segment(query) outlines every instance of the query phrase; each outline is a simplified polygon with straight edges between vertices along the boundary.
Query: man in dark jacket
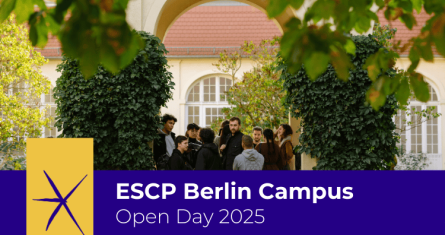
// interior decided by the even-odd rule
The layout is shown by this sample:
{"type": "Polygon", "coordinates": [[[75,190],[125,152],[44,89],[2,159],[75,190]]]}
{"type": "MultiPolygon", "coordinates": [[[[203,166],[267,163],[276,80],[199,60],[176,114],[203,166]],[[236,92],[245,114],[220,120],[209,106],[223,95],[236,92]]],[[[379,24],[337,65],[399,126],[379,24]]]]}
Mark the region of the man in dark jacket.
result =
{"type": "Polygon", "coordinates": [[[200,137],[203,143],[203,145],[198,152],[197,157],[197,161],[196,165],[195,170],[220,170],[221,163],[221,159],[219,155],[218,147],[213,142],[215,134],[213,130],[209,128],[205,128],[200,130],[200,137]]]}
{"type": "Polygon", "coordinates": [[[189,145],[188,151],[185,153],[190,160],[190,163],[193,168],[195,168],[196,164],[197,157],[197,153],[202,145],[202,143],[201,142],[197,140],[199,131],[201,129],[197,124],[193,123],[192,123],[187,126],[186,138],[187,136],[189,145]]]}
{"type": "Polygon", "coordinates": [[[162,122],[164,125],[163,129],[158,129],[158,135],[161,137],[156,141],[154,143],[153,151],[154,159],[157,163],[160,156],[167,154],[168,156],[172,156],[173,151],[175,148],[175,143],[174,141],[176,137],[172,130],[177,120],[174,116],[169,114],[165,114],[162,118],[162,122]]]}
{"type": "Polygon", "coordinates": [[[188,141],[187,137],[183,136],[178,136],[175,140],[175,144],[176,148],[174,149],[171,157],[170,158],[168,163],[169,165],[170,170],[191,170],[193,169],[190,165],[189,161],[184,153],[187,151],[188,147],[188,141]]]}
{"type": "Polygon", "coordinates": [[[231,122],[229,123],[231,134],[228,135],[226,143],[220,147],[223,154],[223,166],[225,170],[233,170],[233,164],[234,160],[237,156],[243,152],[242,143],[242,138],[244,134],[240,132],[241,120],[237,117],[232,117],[229,121],[231,122]]]}

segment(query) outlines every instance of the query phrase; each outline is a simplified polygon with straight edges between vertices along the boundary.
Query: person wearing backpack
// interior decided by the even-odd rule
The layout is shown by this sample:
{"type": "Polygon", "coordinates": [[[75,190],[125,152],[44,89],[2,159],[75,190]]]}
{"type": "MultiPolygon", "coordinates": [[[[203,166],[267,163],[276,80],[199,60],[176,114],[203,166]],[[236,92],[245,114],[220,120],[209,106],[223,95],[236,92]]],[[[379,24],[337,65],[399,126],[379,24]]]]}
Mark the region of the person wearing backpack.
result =
{"type": "Polygon", "coordinates": [[[192,170],[192,168],[188,161],[185,154],[183,154],[187,151],[188,147],[188,138],[184,136],[178,136],[175,140],[175,147],[177,147],[173,150],[172,155],[169,159],[168,164],[168,170],[192,170]]]}
{"type": "Polygon", "coordinates": [[[209,128],[204,128],[200,130],[199,136],[203,144],[197,155],[197,160],[195,170],[220,170],[221,163],[221,159],[219,154],[219,150],[215,143],[213,143],[215,135],[213,130],[209,128]]]}
{"type": "Polygon", "coordinates": [[[275,142],[274,141],[274,134],[272,130],[270,129],[265,129],[263,134],[265,138],[266,142],[264,143],[259,143],[255,148],[258,152],[264,156],[264,163],[263,170],[279,170],[277,164],[280,159],[281,155],[280,154],[280,149],[279,145],[275,142]]]}

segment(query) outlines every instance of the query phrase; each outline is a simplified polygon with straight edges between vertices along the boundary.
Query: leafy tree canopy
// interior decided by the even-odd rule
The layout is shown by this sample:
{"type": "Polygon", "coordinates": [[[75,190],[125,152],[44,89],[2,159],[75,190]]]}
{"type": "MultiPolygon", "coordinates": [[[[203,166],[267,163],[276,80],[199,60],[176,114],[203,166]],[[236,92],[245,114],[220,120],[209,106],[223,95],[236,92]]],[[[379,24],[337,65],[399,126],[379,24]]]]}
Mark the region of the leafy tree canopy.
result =
{"type": "Polygon", "coordinates": [[[44,108],[42,110],[41,95],[49,93],[50,85],[50,81],[41,74],[40,67],[48,62],[41,56],[39,52],[35,52],[28,39],[28,29],[22,24],[17,24],[14,15],[10,15],[7,19],[0,24],[0,129],[0,170],[5,165],[15,169],[22,169],[20,162],[13,158],[12,156],[25,155],[26,146],[25,137],[40,137],[43,126],[49,127],[50,120],[48,110],[44,108]]]}
{"type": "MultiPolygon", "coordinates": [[[[379,22],[376,11],[383,10],[386,19],[390,21],[400,20],[411,30],[417,23],[414,15],[424,9],[431,17],[423,27],[420,35],[412,38],[406,45],[400,45],[400,41],[393,44],[394,50],[387,51],[382,48],[368,57],[365,63],[360,65],[366,70],[373,83],[369,88],[367,96],[375,110],[384,105],[386,96],[395,92],[396,98],[404,106],[413,90],[417,99],[424,102],[428,101],[429,97],[428,84],[423,80],[423,75],[415,71],[421,59],[430,62],[434,61],[432,47],[434,46],[441,55],[445,56],[445,1],[431,0],[344,0],[340,1],[324,0],[316,0],[307,9],[302,19],[295,17],[289,21],[281,42],[281,52],[288,65],[289,72],[295,74],[301,69],[303,64],[310,79],[314,80],[326,71],[328,64],[332,64],[339,79],[346,81],[350,78],[350,71],[354,69],[360,69],[355,67],[348,55],[356,53],[356,48],[351,38],[347,34],[354,30],[359,33],[365,33],[370,29],[372,21],[379,22]],[[409,59],[412,63],[405,74],[398,74],[394,77],[387,76],[384,72],[395,65],[395,58],[399,58],[399,53],[409,50],[409,59]]],[[[288,6],[299,10],[303,5],[308,6],[309,1],[301,0],[271,0],[267,10],[269,18],[279,16],[288,6]]]]}
{"type": "MultiPolygon", "coordinates": [[[[270,40],[264,40],[259,44],[246,42],[241,46],[240,51],[236,51],[232,53],[225,52],[220,54],[220,58],[218,62],[214,64],[217,69],[232,76],[233,81],[237,80],[235,75],[244,59],[250,59],[254,64],[253,69],[244,73],[242,79],[234,84],[224,97],[232,107],[222,109],[226,119],[236,116],[241,119],[243,131],[251,133],[254,126],[260,126],[264,128],[277,128],[282,123],[288,123],[288,110],[283,106],[282,101],[285,94],[283,91],[283,81],[279,79],[282,71],[276,70],[281,58],[277,56],[279,49],[277,44],[278,38],[270,40]]],[[[214,129],[218,129],[222,120],[220,119],[211,124],[214,129]]]]}
{"type": "MultiPolygon", "coordinates": [[[[364,33],[371,29],[371,21],[380,22],[374,10],[384,10],[385,16],[389,21],[400,20],[410,29],[417,24],[414,15],[424,9],[431,17],[422,28],[422,34],[412,38],[406,45],[394,44],[397,50],[386,54],[383,50],[376,51],[363,65],[373,82],[367,95],[374,107],[377,108],[383,105],[382,99],[394,91],[400,104],[406,104],[412,90],[418,100],[426,102],[429,97],[428,87],[421,74],[415,71],[421,59],[430,62],[434,60],[432,49],[433,45],[441,55],[445,57],[445,1],[437,0],[346,0],[339,1],[325,0],[271,0],[266,12],[272,18],[278,16],[288,7],[298,10],[303,6],[307,7],[303,18],[294,17],[289,21],[281,42],[282,55],[289,65],[290,72],[296,74],[304,63],[310,78],[314,80],[325,71],[329,63],[333,65],[339,78],[346,81],[350,75],[350,70],[355,67],[347,55],[349,53],[354,54],[356,49],[350,37],[345,35],[353,30],[359,33],[364,33]],[[410,67],[406,72],[410,74],[407,79],[398,74],[394,79],[381,73],[394,65],[394,58],[400,57],[398,53],[409,50],[410,67]]],[[[114,73],[130,64],[139,49],[143,48],[142,41],[137,35],[131,33],[130,28],[126,20],[126,11],[129,0],[102,1],[96,0],[58,0],[56,8],[47,8],[43,0],[1,0],[0,5],[0,22],[4,21],[13,12],[17,14],[18,23],[27,21],[31,30],[30,36],[33,46],[42,47],[46,45],[49,33],[57,34],[62,44],[62,48],[67,55],[79,59],[81,71],[87,77],[92,77],[99,63],[106,69],[114,73]],[[34,5],[38,5],[38,10],[34,12],[34,5]]]]}
{"type": "Polygon", "coordinates": [[[109,71],[115,73],[129,65],[137,54],[139,49],[143,49],[143,42],[137,34],[132,33],[129,25],[126,21],[126,10],[129,0],[112,0],[108,1],[90,0],[57,0],[57,5],[53,8],[48,8],[45,4],[44,0],[0,0],[0,23],[7,19],[9,15],[13,12],[17,15],[17,22],[20,23],[28,22],[30,29],[30,33],[29,37],[33,46],[37,46],[42,48],[48,43],[48,34],[57,35],[62,45],[62,49],[67,56],[79,59],[81,72],[88,78],[93,76],[97,69],[100,63],[109,71]],[[35,11],[35,5],[39,8],[35,11]]]}

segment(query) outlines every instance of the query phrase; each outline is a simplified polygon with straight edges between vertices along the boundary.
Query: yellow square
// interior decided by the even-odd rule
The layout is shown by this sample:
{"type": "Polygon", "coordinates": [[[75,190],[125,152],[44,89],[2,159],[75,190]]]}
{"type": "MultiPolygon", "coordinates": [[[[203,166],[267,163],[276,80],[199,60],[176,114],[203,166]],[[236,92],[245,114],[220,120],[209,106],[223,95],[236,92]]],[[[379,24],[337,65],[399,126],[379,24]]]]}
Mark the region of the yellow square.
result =
{"type": "Polygon", "coordinates": [[[93,161],[93,139],[72,139],[56,138],[58,139],[43,138],[35,139],[31,138],[27,140],[27,234],[30,235],[38,234],[51,235],[51,234],[64,235],[74,234],[78,235],[82,233],[88,235],[93,234],[93,203],[94,199],[93,194],[93,184],[94,180],[93,175],[94,170],[93,161]],[[60,205],[60,209],[55,215],[48,228],[47,227],[51,216],[60,205]],[[57,196],[55,188],[49,182],[52,181],[59,192],[61,196],[57,196]],[[74,219],[70,216],[65,206],[67,206],[74,219]],[[74,192],[66,199],[69,194],[75,187],[74,192]],[[74,221],[77,221],[78,227],[74,221]]]}

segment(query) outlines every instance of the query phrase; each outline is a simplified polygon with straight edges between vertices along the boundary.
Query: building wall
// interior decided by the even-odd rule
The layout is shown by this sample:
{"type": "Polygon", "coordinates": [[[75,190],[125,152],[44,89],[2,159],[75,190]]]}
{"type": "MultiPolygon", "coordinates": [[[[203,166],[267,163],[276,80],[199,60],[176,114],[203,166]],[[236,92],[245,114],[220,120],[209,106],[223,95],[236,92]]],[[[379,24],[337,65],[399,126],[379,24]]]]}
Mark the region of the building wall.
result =
{"type": "MultiPolygon", "coordinates": [[[[175,84],[173,92],[173,99],[168,102],[166,107],[161,107],[161,114],[169,113],[178,118],[178,122],[174,127],[173,132],[183,135],[186,127],[185,113],[186,97],[188,90],[197,81],[204,77],[212,75],[224,75],[216,69],[217,68],[211,64],[217,62],[218,58],[169,58],[168,63],[170,67],[169,70],[173,76],[173,81],[175,84]]],[[[43,74],[50,80],[53,87],[56,86],[56,80],[60,77],[60,73],[56,71],[57,65],[62,61],[59,59],[51,59],[48,64],[44,65],[41,69],[43,74]]],[[[253,62],[248,59],[243,59],[242,65],[236,75],[237,79],[241,79],[244,72],[248,71],[252,68],[253,62]]],[[[224,76],[230,77],[228,74],[224,76]]]]}
{"type": "MultiPolygon", "coordinates": [[[[434,63],[430,63],[423,61],[418,65],[417,71],[425,76],[425,80],[434,88],[438,96],[439,101],[439,105],[438,112],[443,114],[439,119],[439,150],[442,156],[442,169],[445,169],[445,116],[444,118],[445,112],[445,58],[435,58],[434,63]]],[[[408,58],[400,58],[397,62],[396,66],[402,69],[408,69],[410,62],[408,58]]]]}
{"type": "MultiPolygon", "coordinates": [[[[196,82],[202,78],[211,75],[223,75],[211,64],[217,62],[217,58],[181,58],[175,59],[169,58],[168,62],[171,67],[169,70],[173,74],[175,86],[173,94],[173,99],[167,103],[167,107],[161,109],[161,114],[168,113],[172,114],[178,118],[178,122],[175,126],[173,132],[183,135],[186,128],[185,110],[186,98],[189,89],[196,82]]],[[[247,59],[243,59],[242,66],[235,76],[239,79],[241,79],[244,72],[249,71],[252,67],[252,61],[247,59]]]]}
{"type": "MultiPolygon", "coordinates": [[[[176,134],[185,135],[186,124],[186,96],[190,88],[198,81],[202,78],[212,75],[222,75],[212,64],[217,62],[218,58],[168,58],[169,70],[173,76],[173,80],[175,84],[173,94],[173,99],[168,102],[166,107],[161,108],[161,114],[170,113],[177,117],[178,121],[173,130],[176,134]]],[[[440,103],[438,112],[445,114],[445,72],[445,58],[436,58],[434,63],[421,62],[417,71],[425,75],[427,80],[436,91],[439,97],[440,103]]],[[[56,71],[57,65],[62,61],[59,59],[51,59],[48,64],[42,67],[42,73],[50,79],[52,86],[55,86],[57,78],[60,77],[60,73],[56,71]]],[[[440,127],[440,146],[442,157],[442,169],[445,169],[445,159],[443,156],[445,152],[445,116],[439,117],[440,127]]],[[[253,64],[252,60],[244,59],[241,67],[236,76],[240,80],[242,77],[243,73],[251,69],[253,64]]],[[[407,69],[410,65],[408,58],[400,58],[397,63],[397,67],[407,69]]]]}
{"type": "Polygon", "coordinates": [[[60,73],[56,71],[57,67],[57,65],[61,63],[61,59],[50,59],[48,64],[45,65],[41,67],[42,73],[45,76],[51,81],[51,85],[55,87],[57,78],[59,78],[61,74],[60,73]]]}

